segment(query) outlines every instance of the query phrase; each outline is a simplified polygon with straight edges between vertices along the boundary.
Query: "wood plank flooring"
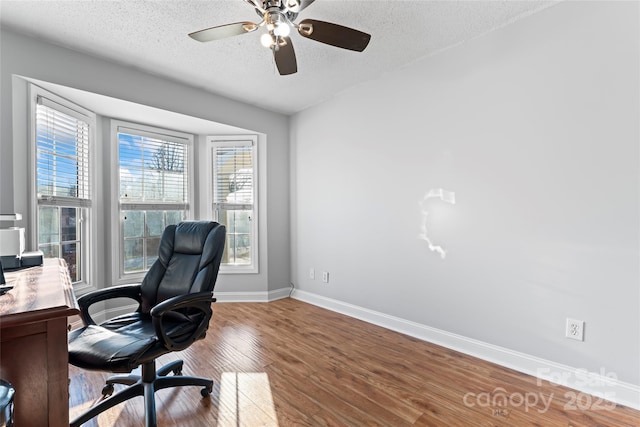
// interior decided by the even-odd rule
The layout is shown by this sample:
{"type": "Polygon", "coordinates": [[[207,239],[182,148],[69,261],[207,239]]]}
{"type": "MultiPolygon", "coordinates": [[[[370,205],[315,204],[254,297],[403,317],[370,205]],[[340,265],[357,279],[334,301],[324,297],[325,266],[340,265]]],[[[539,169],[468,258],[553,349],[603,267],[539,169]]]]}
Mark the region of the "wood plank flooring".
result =
{"type": "MultiPolygon", "coordinates": [[[[214,303],[214,316],[206,337],[183,352],[166,355],[159,359],[158,366],[179,358],[185,360],[184,375],[210,376],[216,383],[212,397],[202,399],[198,387],[189,387],[159,391],[156,395],[159,426],[393,426],[640,426],[640,412],[584,395],[578,405],[571,399],[575,392],[472,357],[292,299],[284,299],[270,303],[214,303]]],[[[72,418],[99,398],[106,374],[86,371],[70,366],[70,409],[72,418]]],[[[85,425],[90,426],[143,426],[142,398],[137,398],[111,409],[85,425]]]]}

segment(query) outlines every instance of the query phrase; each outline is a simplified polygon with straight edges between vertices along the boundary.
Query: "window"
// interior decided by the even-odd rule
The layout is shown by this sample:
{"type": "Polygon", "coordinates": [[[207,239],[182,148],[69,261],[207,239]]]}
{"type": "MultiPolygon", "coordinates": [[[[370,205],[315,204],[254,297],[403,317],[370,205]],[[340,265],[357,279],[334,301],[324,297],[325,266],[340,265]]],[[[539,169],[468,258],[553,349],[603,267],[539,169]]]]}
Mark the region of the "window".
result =
{"type": "Polygon", "coordinates": [[[256,205],[257,195],[257,149],[255,136],[233,137],[208,137],[208,145],[212,173],[211,180],[211,207],[213,218],[227,228],[227,239],[222,261],[222,271],[257,272],[257,209],[256,205]]]}
{"type": "Polygon", "coordinates": [[[118,277],[144,273],[149,269],[157,257],[161,235],[166,226],[177,223],[190,217],[190,147],[194,138],[190,135],[146,126],[114,122],[114,130],[117,140],[117,162],[118,213],[120,228],[120,242],[114,246],[119,249],[120,267],[118,277]]]}
{"type": "Polygon", "coordinates": [[[43,252],[45,258],[62,258],[66,261],[73,283],[88,282],[89,258],[89,231],[88,226],[92,203],[91,180],[92,180],[91,155],[92,128],[96,116],[82,108],[34,86],[31,90],[35,101],[34,130],[35,203],[37,207],[35,211],[36,239],[38,249],[43,252]]]}

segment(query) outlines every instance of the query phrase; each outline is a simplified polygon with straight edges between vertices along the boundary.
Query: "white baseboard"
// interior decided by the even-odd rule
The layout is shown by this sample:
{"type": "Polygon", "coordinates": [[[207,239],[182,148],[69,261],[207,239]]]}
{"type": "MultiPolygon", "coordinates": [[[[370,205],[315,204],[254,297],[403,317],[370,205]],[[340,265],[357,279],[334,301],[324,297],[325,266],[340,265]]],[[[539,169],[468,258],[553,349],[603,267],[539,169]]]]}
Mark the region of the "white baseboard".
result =
{"type": "MultiPolygon", "coordinates": [[[[375,311],[301,290],[294,290],[290,297],[315,305],[435,344],[527,374],[542,380],[546,380],[598,398],[640,410],[640,386],[613,379],[605,372],[596,373],[564,365],[455,334],[375,311]]],[[[586,401],[587,396],[570,396],[579,407],[586,401]]],[[[596,401],[588,397],[589,402],[600,407],[606,407],[606,402],[596,401]]]]}
{"type": "Polygon", "coordinates": [[[285,287],[287,288],[282,288],[265,292],[214,292],[214,296],[218,302],[268,302],[289,297],[291,291],[291,287],[285,287]]]}

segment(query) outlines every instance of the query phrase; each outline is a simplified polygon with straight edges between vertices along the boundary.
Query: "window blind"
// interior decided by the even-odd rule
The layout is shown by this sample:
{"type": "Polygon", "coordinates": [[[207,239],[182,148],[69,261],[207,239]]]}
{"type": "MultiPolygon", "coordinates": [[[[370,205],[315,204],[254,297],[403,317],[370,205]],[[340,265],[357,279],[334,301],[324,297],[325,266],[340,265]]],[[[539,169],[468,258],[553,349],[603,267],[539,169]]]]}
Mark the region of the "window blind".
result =
{"type": "Polygon", "coordinates": [[[36,113],[36,166],[38,203],[45,205],[61,205],[79,207],[87,207],[91,205],[90,181],[89,168],[89,123],[83,119],[81,114],[40,96],[37,98],[36,113]]]}
{"type": "Polygon", "coordinates": [[[251,142],[238,141],[231,144],[223,144],[217,145],[214,149],[214,165],[215,169],[214,178],[214,193],[213,202],[215,208],[229,208],[245,210],[252,209],[254,194],[254,179],[253,148],[251,142]]]}
{"type": "Polygon", "coordinates": [[[145,132],[136,132],[123,128],[118,128],[119,157],[120,199],[123,208],[136,209],[148,209],[150,205],[173,206],[183,208],[188,204],[188,144],[176,138],[169,138],[162,135],[145,132]]]}
{"type": "Polygon", "coordinates": [[[214,219],[226,227],[226,243],[221,264],[226,271],[247,272],[258,272],[257,214],[256,203],[258,186],[256,138],[232,138],[226,139],[210,137],[209,142],[213,174],[211,183],[212,191],[211,200],[214,219]]]}

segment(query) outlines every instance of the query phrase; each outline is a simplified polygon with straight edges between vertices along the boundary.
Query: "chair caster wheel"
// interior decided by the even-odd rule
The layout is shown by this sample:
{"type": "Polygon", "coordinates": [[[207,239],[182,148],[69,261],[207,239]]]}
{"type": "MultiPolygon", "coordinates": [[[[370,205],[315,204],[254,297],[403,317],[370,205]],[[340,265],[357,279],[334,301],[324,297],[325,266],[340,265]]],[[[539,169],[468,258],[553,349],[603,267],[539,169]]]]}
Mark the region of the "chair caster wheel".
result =
{"type": "Polygon", "coordinates": [[[107,384],[103,387],[102,391],[103,399],[112,395],[114,391],[114,385],[112,384],[107,384]]]}
{"type": "Polygon", "coordinates": [[[203,387],[205,388],[201,389],[201,393],[200,391],[202,397],[206,397],[210,395],[212,391],[213,390],[207,387],[203,387]]]}

